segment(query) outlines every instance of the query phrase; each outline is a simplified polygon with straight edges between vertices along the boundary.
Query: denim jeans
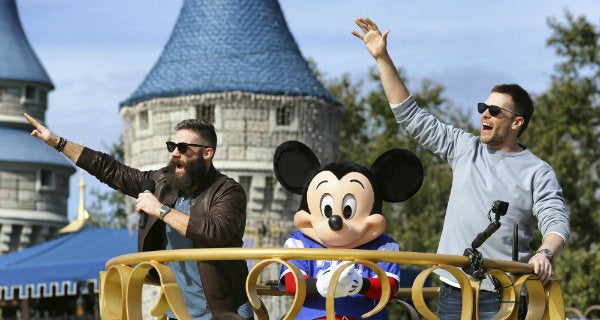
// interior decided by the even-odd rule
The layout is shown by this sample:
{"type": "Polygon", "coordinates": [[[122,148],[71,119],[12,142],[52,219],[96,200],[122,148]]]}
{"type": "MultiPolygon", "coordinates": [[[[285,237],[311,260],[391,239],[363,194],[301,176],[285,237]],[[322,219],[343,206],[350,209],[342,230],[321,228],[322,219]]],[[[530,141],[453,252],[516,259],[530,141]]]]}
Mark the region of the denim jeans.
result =
{"type": "MultiPolygon", "coordinates": [[[[462,295],[460,289],[448,285],[442,282],[440,289],[438,304],[437,313],[441,320],[461,320],[462,302],[462,295]]],[[[500,296],[498,292],[480,291],[479,296],[479,319],[483,320],[488,319],[492,319],[498,311],[500,306],[500,296]]]]}

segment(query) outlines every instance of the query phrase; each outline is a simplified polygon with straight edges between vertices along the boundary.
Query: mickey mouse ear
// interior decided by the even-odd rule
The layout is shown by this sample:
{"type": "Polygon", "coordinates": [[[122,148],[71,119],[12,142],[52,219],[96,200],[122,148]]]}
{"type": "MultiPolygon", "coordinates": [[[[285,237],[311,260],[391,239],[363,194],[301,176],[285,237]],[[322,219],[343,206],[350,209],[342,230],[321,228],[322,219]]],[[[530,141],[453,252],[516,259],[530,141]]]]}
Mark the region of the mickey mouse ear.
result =
{"type": "Polygon", "coordinates": [[[273,164],[275,174],[278,180],[285,189],[296,194],[302,194],[304,186],[309,175],[318,168],[320,164],[318,159],[312,150],[304,144],[298,141],[286,141],[277,147],[274,155],[273,164]]]}
{"type": "Polygon", "coordinates": [[[374,177],[382,194],[382,200],[388,202],[402,202],[412,197],[420,188],[423,181],[424,171],[421,163],[417,156],[409,150],[403,149],[393,149],[384,153],[376,159],[371,168],[374,177]]]}

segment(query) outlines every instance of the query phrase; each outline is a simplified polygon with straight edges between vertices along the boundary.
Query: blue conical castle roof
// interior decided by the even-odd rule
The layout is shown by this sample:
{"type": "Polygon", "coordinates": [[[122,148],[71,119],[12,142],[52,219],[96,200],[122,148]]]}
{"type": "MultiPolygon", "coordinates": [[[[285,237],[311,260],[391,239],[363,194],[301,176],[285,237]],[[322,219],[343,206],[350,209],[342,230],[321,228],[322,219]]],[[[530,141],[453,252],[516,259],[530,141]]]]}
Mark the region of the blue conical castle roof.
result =
{"type": "MultiPolygon", "coordinates": [[[[15,0],[0,0],[0,80],[31,82],[49,86],[53,89],[53,84],[26,37],[19,18],[15,0]]],[[[52,165],[73,168],[71,162],[61,154],[51,150],[39,139],[33,138],[30,134],[33,127],[29,125],[0,123],[0,135],[2,142],[0,146],[0,162],[26,163],[52,165]]]]}
{"type": "MultiPolygon", "coordinates": [[[[2,142],[0,145],[0,161],[19,163],[44,164],[49,164],[64,167],[73,168],[71,162],[63,155],[53,150],[40,140],[31,136],[31,129],[26,129],[8,126],[0,126],[0,135],[2,142]]],[[[6,0],[0,0],[1,2],[6,0]]]]}
{"type": "Polygon", "coordinates": [[[29,81],[37,83],[46,84],[53,88],[53,84],[29,43],[22,27],[19,17],[15,0],[0,0],[0,80],[10,80],[29,81]]]}
{"type": "Polygon", "coordinates": [[[153,98],[233,91],[239,91],[272,95],[311,96],[324,99],[331,102],[335,101],[314,75],[308,64],[302,56],[296,43],[288,28],[279,4],[276,0],[185,0],[174,29],[158,60],[143,82],[128,99],[121,103],[121,106],[130,105],[153,98]]]}

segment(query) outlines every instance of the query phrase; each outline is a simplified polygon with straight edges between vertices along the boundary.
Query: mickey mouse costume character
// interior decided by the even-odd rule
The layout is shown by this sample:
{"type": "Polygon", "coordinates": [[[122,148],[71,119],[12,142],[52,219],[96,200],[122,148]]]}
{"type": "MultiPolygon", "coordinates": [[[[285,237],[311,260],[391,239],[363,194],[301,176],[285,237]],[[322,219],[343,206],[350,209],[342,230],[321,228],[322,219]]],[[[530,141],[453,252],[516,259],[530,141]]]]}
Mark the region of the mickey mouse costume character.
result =
{"type": "MultiPolygon", "coordinates": [[[[386,221],[382,214],[382,201],[399,202],[409,199],[420,189],[423,178],[423,169],[420,161],[412,152],[402,149],[392,149],[380,155],[369,169],[356,163],[347,161],[337,161],[322,166],[313,151],[303,143],[296,141],[286,141],[278,147],[274,156],[274,169],[276,177],[283,187],[293,193],[302,195],[300,206],[294,217],[294,225],[298,228],[285,243],[285,248],[319,248],[400,251],[397,242],[385,233],[386,221]]],[[[344,269],[339,277],[334,294],[336,319],[360,319],[363,314],[371,310],[381,298],[382,284],[373,270],[361,264],[355,264],[344,269]]],[[[306,260],[289,260],[300,269],[306,279],[307,295],[297,319],[325,319],[326,313],[325,309],[328,286],[333,273],[341,266],[342,261],[306,260]]],[[[391,298],[397,293],[400,279],[400,266],[396,263],[380,262],[376,264],[387,274],[391,287],[391,298]]],[[[289,269],[282,266],[279,283],[281,288],[292,294],[296,293],[294,278],[289,269]]],[[[389,319],[384,309],[368,319],[389,319]]]]}

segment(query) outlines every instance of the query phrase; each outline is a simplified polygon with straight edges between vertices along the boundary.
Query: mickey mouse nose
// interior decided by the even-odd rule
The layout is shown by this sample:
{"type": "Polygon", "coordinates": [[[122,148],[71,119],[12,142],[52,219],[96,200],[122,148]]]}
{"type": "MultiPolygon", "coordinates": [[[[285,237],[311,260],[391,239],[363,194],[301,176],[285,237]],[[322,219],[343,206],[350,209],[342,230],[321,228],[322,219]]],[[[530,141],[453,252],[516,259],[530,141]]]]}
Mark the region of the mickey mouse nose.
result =
{"type": "Polygon", "coordinates": [[[330,227],[333,231],[338,231],[342,229],[343,225],[343,221],[340,215],[333,215],[328,219],[328,223],[330,227]]]}

